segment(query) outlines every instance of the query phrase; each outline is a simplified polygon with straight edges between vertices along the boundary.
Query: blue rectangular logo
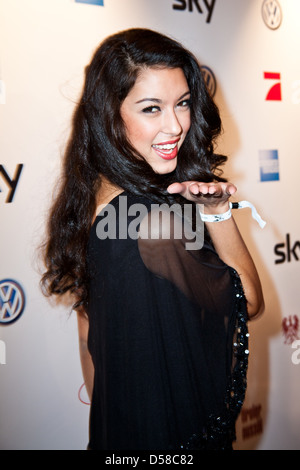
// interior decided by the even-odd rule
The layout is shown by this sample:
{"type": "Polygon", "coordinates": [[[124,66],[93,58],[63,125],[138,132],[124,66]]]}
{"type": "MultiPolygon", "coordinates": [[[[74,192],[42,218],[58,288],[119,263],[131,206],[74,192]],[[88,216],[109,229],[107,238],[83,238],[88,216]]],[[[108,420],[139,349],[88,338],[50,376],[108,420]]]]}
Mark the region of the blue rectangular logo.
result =
{"type": "Polygon", "coordinates": [[[279,165],[278,150],[260,150],[259,153],[260,175],[260,182],[271,181],[279,181],[279,165]]]}
{"type": "Polygon", "coordinates": [[[75,0],[75,2],[80,3],[89,4],[93,5],[104,6],[104,0],[75,0]]]}

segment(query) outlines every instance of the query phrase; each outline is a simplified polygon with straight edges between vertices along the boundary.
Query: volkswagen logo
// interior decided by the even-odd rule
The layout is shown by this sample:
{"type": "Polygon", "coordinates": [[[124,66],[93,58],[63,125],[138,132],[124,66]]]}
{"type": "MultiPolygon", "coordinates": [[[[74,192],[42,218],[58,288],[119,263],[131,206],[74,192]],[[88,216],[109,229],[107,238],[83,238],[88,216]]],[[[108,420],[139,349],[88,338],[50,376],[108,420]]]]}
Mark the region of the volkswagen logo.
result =
{"type": "Polygon", "coordinates": [[[265,23],[267,27],[273,30],[278,29],[281,24],[282,20],[282,13],[280,5],[278,1],[279,0],[264,0],[262,7],[262,16],[265,23]]]}
{"type": "Polygon", "coordinates": [[[216,81],[215,76],[211,69],[208,67],[203,65],[202,67],[201,65],[201,71],[209,93],[211,97],[215,97],[214,96],[216,92],[216,81]]]}
{"type": "Polygon", "coordinates": [[[19,283],[13,280],[6,279],[0,281],[0,324],[9,324],[15,322],[22,314],[24,310],[25,304],[25,295],[23,290],[19,283]]]}

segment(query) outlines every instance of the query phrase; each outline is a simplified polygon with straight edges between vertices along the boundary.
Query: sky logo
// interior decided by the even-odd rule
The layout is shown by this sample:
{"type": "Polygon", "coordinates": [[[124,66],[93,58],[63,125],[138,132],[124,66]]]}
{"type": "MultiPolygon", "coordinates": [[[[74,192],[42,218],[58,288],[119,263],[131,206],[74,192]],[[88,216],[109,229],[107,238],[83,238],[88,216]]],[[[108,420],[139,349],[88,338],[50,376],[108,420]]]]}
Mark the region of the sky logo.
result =
{"type": "Polygon", "coordinates": [[[279,181],[279,167],[278,150],[260,150],[259,153],[260,175],[260,182],[271,181],[279,181]]]}
{"type": "Polygon", "coordinates": [[[76,3],[80,3],[89,4],[93,5],[104,6],[104,0],[75,0],[76,3]]]}

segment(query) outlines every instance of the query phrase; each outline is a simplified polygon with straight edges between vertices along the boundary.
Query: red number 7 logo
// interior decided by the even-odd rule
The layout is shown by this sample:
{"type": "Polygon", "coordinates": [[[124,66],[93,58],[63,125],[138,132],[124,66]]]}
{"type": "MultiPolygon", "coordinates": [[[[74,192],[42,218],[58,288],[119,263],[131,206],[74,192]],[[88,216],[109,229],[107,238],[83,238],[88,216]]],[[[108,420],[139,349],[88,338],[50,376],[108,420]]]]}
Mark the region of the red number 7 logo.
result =
{"type": "MultiPolygon", "coordinates": [[[[265,99],[268,101],[281,101],[281,85],[280,81],[279,82],[273,85],[269,90],[265,99]]],[[[280,80],[281,77],[280,74],[281,73],[264,72],[264,79],[275,80],[280,80]]]]}

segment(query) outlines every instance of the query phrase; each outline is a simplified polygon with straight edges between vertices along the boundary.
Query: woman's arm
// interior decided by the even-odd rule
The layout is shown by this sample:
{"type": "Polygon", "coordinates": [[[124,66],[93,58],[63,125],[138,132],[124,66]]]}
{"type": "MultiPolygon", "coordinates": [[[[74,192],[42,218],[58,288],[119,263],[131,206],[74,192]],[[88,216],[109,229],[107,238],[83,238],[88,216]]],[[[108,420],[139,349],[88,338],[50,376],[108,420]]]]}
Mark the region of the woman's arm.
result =
{"type": "Polygon", "coordinates": [[[94,377],[94,368],[91,356],[88,349],[88,338],[89,322],[87,317],[84,311],[80,310],[81,311],[77,311],[78,333],[79,337],[79,347],[80,357],[83,375],[84,380],[86,388],[90,401],[91,401],[93,389],[94,377]]]}
{"type": "MultiPolygon", "coordinates": [[[[205,222],[215,248],[220,258],[228,265],[234,268],[240,276],[248,304],[248,313],[250,319],[263,313],[264,309],[264,302],[262,289],[258,274],[251,256],[243,240],[233,217],[221,222],[205,222]]],[[[207,214],[222,214],[229,210],[229,199],[236,191],[235,186],[229,183],[209,183],[185,182],[183,183],[174,183],[168,189],[170,193],[179,193],[188,200],[192,200],[202,205],[201,210],[207,214]]]]}

